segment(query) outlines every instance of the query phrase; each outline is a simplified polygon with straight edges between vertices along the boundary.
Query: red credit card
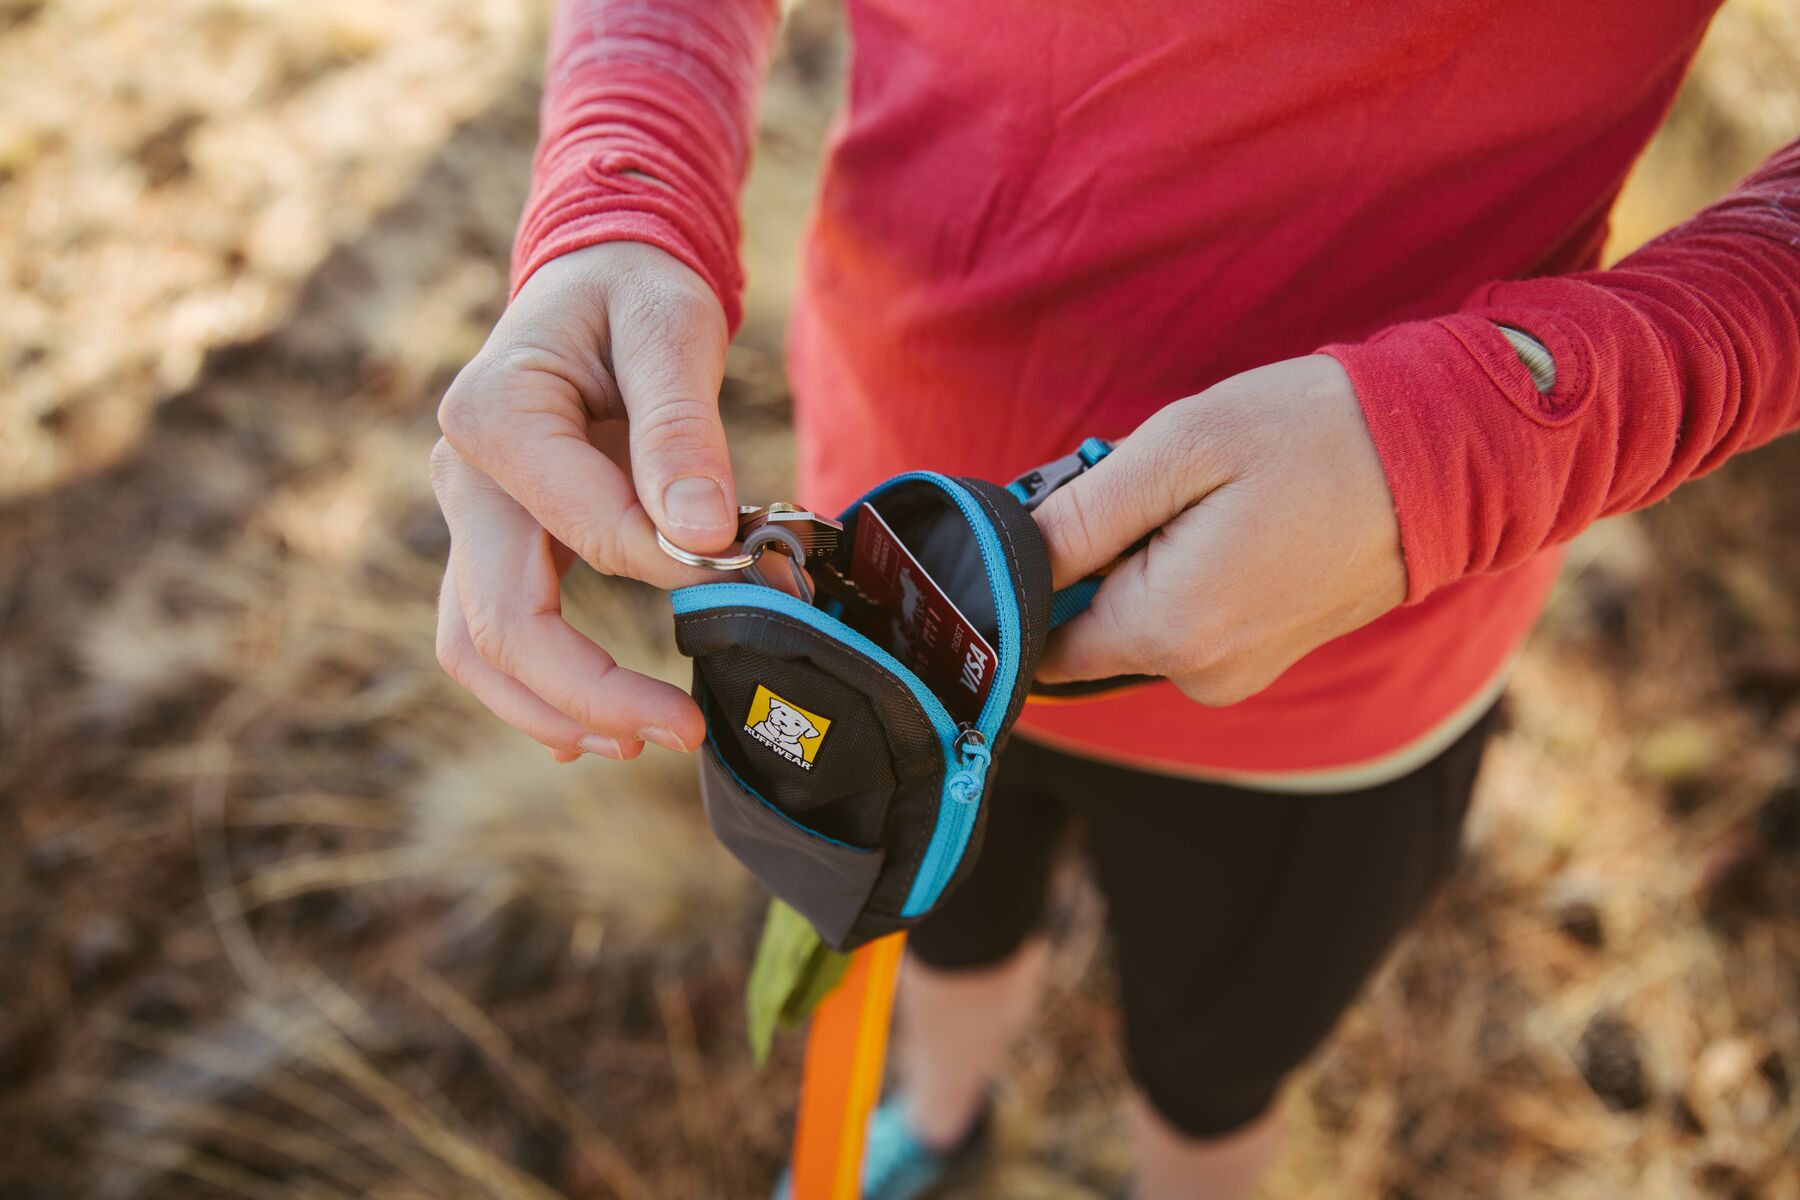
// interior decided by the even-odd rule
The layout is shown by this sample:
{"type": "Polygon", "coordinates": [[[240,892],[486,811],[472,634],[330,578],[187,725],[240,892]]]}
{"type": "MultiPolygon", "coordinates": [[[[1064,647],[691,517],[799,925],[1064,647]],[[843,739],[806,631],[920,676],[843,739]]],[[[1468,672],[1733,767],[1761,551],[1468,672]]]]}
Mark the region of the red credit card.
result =
{"type": "Polygon", "coordinates": [[[918,675],[944,703],[951,715],[959,721],[976,722],[992,684],[998,657],[993,648],[910,553],[875,509],[865,502],[857,517],[851,572],[853,584],[880,609],[876,630],[863,630],[918,675]]]}

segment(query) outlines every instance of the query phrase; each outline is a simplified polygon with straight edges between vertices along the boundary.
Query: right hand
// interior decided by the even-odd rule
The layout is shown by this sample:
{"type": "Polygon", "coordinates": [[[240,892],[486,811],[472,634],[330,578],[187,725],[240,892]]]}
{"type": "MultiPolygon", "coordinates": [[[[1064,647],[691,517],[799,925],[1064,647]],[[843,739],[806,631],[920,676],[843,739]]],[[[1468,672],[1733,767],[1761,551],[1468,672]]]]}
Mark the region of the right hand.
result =
{"type": "Polygon", "coordinates": [[[520,290],[475,358],[457,375],[438,409],[443,436],[431,454],[432,483],[451,532],[451,551],[439,603],[437,653],[445,669],[498,716],[550,748],[560,762],[589,752],[629,760],[649,741],[676,750],[693,750],[704,740],[704,720],[682,689],[627,669],[562,619],[559,578],[577,555],[602,573],[625,575],[664,588],[717,580],[714,573],[677,564],[656,546],[656,529],[685,549],[708,554],[729,548],[737,531],[735,490],[717,403],[728,333],[722,306],[708,284],[673,256],[646,244],[615,241],[573,252],[541,266],[520,290]]]}

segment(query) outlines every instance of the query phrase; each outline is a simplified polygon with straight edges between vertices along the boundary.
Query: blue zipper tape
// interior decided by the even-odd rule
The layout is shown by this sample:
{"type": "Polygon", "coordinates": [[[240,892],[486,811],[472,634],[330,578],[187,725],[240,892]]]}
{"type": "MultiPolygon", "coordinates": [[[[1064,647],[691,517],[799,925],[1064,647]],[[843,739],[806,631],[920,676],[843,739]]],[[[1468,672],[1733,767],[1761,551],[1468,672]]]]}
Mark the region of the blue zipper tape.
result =
{"type": "MultiPolygon", "coordinates": [[[[1011,576],[999,535],[987,513],[971,492],[953,479],[940,473],[920,471],[895,476],[867,493],[843,512],[845,520],[861,505],[902,484],[917,481],[935,485],[952,499],[973,531],[993,593],[998,623],[996,648],[999,658],[994,681],[975,726],[987,744],[994,741],[1016,685],[1021,659],[1021,620],[1015,592],[1006,582],[1011,576]]],[[[920,916],[936,903],[964,857],[978,816],[980,796],[988,764],[985,755],[964,764],[952,753],[933,835],[902,909],[902,917],[920,916]],[[973,794],[974,800],[957,798],[973,794]]]]}

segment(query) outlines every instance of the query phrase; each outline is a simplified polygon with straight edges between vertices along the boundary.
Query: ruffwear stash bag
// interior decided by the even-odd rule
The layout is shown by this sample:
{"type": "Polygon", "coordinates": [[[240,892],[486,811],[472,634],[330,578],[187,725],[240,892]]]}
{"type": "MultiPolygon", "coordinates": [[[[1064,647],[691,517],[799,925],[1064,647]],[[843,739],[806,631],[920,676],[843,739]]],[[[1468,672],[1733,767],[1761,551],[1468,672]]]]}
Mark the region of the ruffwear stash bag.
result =
{"type": "Polygon", "coordinates": [[[814,604],[760,583],[726,582],[688,587],[673,593],[678,648],[695,661],[693,693],[705,716],[709,735],[700,756],[703,806],[716,835],[771,892],[807,917],[827,944],[842,951],[916,923],[940,903],[972,865],[984,831],[991,764],[1020,713],[1053,622],[1084,608],[1097,584],[1086,580],[1053,599],[1047,549],[1028,508],[1111,449],[1092,439],[1079,451],[1006,487],[923,471],[898,475],[877,487],[842,514],[843,533],[829,554],[809,564],[818,593],[814,604]],[[891,596],[857,584],[859,567],[867,583],[868,561],[905,564],[882,577],[894,584],[891,596]],[[921,661],[920,634],[937,646],[954,644],[949,663],[921,661]]]}

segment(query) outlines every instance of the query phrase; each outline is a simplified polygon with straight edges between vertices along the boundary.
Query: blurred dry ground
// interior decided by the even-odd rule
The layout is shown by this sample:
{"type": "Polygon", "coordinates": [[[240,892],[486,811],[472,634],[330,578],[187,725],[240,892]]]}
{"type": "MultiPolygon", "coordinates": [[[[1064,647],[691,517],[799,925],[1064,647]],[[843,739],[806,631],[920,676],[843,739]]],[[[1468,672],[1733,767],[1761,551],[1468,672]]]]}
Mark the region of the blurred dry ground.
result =
{"type": "MultiPolygon", "coordinates": [[[[688,765],[670,755],[560,767],[462,697],[432,663],[430,610],[447,538],[423,478],[436,398],[496,315],[533,136],[542,7],[499,0],[160,0],[0,0],[0,998],[0,1193],[10,1197],[747,1197],[760,1195],[784,1154],[799,1047],[757,1072],[746,1053],[740,995],[759,903],[696,816],[688,765]]],[[[1295,1138],[1266,1195],[1407,1198],[1800,1197],[1800,527],[1800,440],[1787,440],[1583,541],[1513,688],[1512,719],[1483,776],[1467,867],[1287,1098],[1295,1138]]],[[[1112,1108],[1121,1086],[1095,902],[1074,873],[1062,881],[1055,990],[1004,1096],[1004,1161],[963,1194],[1049,1200],[1104,1196],[1128,1166],[1112,1108]]],[[[844,63],[838,12],[814,1],[792,13],[769,92],[748,209],[751,320],[732,352],[724,400],[747,496],[783,496],[791,457],[778,347],[794,244],[844,63]]],[[[1620,207],[1620,250],[1694,210],[1800,127],[1800,10],[1788,0],[1731,0],[1674,117],[1620,207]]],[[[570,610],[624,659],[679,680],[662,598],[644,588],[577,574],[570,610]]]]}

